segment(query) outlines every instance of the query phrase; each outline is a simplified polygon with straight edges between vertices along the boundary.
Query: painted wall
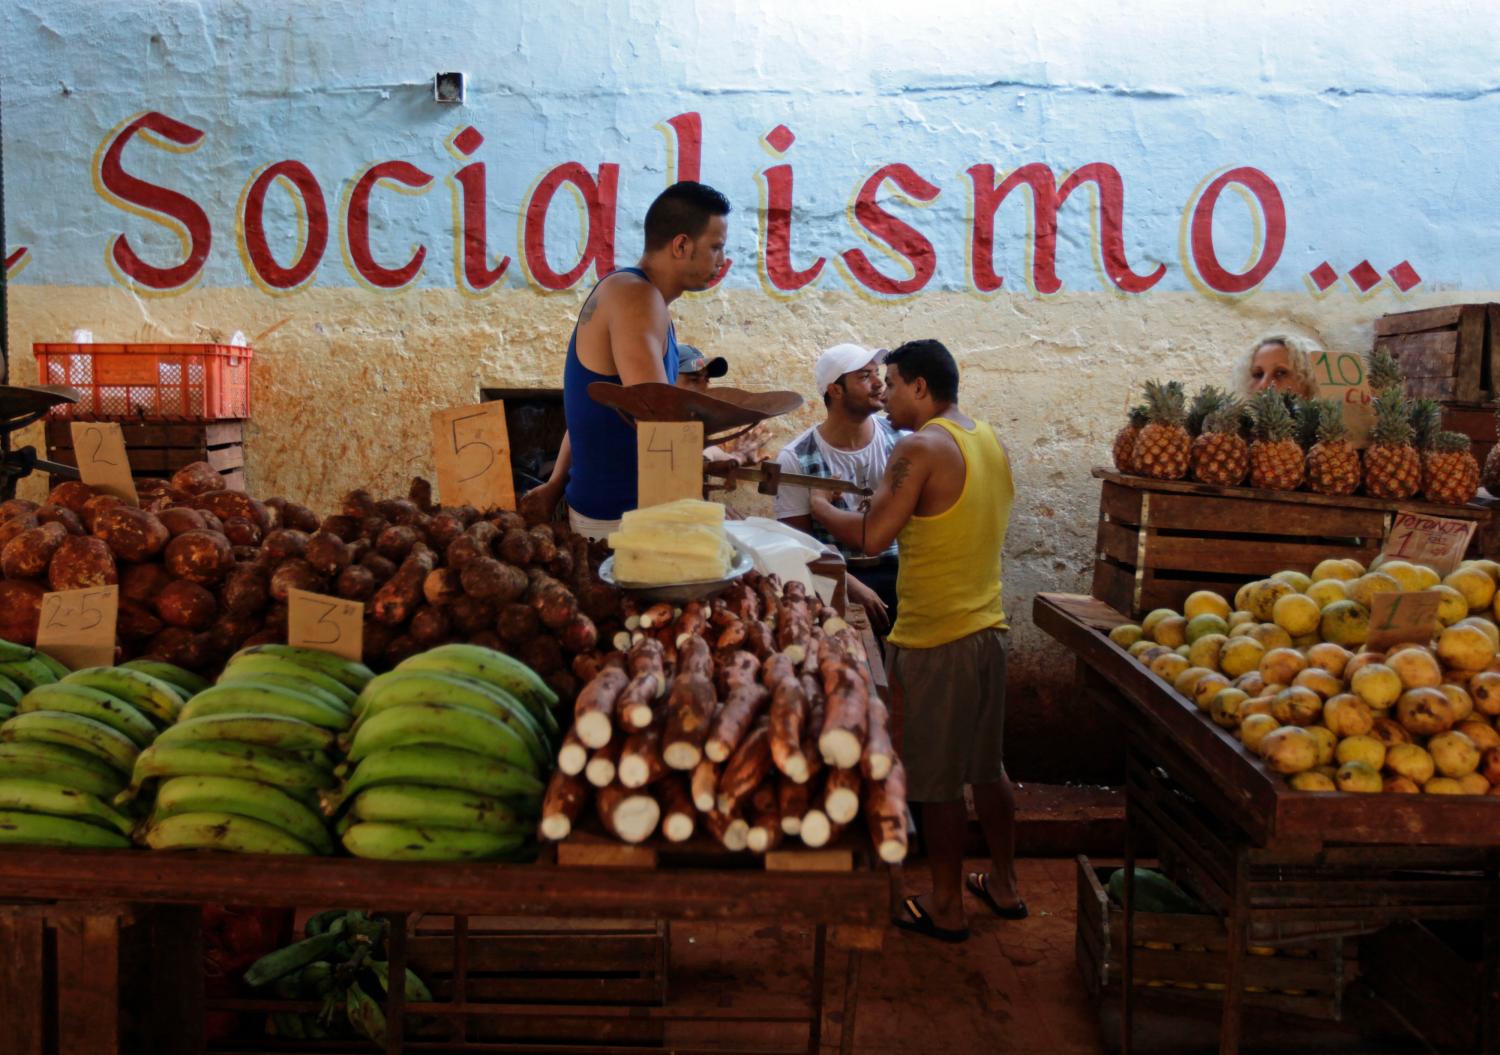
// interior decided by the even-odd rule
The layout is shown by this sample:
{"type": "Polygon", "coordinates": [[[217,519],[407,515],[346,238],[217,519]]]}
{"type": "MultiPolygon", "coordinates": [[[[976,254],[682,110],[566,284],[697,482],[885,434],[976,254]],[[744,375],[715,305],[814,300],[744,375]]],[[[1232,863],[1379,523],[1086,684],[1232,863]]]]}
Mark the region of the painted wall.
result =
{"type": "MultiPolygon", "coordinates": [[[[1381,312],[1492,297],[1500,287],[1500,179],[1492,162],[1500,120],[1500,24],[1478,4],[1256,5],[1253,15],[1171,0],[1105,5],[1059,2],[815,5],[786,2],[414,3],[391,0],[298,2],[13,0],[0,13],[4,45],[3,91],[13,377],[35,379],[29,345],[87,328],[102,340],[255,338],[254,419],[248,447],[252,488],[327,503],[354,484],[393,487],[428,469],[426,413],[475,398],[480,384],[556,384],[576,307],[600,268],[635,261],[645,206],[673,178],[698,175],[731,196],[730,269],[718,287],[676,306],[679,335],[730,358],[738,384],[809,389],[816,351],[840,339],[886,345],[938,335],[960,356],[965,405],[1002,427],[1015,461],[1020,494],[1007,555],[1007,598],[1017,626],[1013,756],[1021,773],[1093,772],[1093,759],[1058,761],[1057,731],[1095,728],[1043,671],[1059,657],[1025,618],[1034,591],[1086,585],[1098,492],[1087,471],[1102,460],[1133,388],[1149,375],[1218,381],[1257,332],[1290,324],[1338,348],[1362,351],[1381,312]],[[465,106],[435,103],[430,78],[442,69],[469,75],[465,106]]],[[[783,435],[814,421],[812,409],[781,423],[783,435]]]]}

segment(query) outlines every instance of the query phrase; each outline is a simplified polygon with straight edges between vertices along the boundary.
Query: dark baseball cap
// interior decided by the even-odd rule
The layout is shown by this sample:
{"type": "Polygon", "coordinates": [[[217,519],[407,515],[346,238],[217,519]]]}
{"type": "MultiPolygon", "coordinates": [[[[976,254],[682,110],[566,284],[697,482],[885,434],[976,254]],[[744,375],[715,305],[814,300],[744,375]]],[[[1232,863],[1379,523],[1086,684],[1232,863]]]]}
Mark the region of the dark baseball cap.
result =
{"type": "Polygon", "coordinates": [[[724,377],[728,370],[727,360],[722,357],[706,358],[700,350],[692,345],[678,343],[678,369],[680,373],[694,373],[705,372],[709,378],[724,377]]]}

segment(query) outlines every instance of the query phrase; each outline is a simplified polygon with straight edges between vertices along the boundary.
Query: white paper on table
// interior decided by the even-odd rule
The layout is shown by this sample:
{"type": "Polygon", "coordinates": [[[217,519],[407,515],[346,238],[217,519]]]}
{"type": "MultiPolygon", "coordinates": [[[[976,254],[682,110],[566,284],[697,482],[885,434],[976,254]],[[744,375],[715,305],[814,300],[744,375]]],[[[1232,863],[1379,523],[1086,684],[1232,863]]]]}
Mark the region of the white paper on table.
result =
{"type": "Polygon", "coordinates": [[[785,583],[795,581],[816,592],[814,579],[807,564],[822,555],[824,549],[821,543],[807,534],[773,519],[752,516],[743,520],[726,521],[724,525],[726,532],[738,546],[749,554],[762,574],[775,574],[785,583]]]}

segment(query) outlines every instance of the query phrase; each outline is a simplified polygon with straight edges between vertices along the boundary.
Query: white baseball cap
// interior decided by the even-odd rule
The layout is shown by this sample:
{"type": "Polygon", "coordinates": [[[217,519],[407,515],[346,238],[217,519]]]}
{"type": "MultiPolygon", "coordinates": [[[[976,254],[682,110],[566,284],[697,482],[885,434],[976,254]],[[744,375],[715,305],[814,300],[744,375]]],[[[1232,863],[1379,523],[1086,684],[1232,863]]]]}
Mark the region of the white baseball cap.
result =
{"type": "Polygon", "coordinates": [[[828,348],[820,355],[815,367],[815,378],[819,397],[826,394],[828,386],[845,374],[863,369],[872,362],[881,363],[885,354],[884,350],[873,350],[851,343],[842,343],[828,348]]]}

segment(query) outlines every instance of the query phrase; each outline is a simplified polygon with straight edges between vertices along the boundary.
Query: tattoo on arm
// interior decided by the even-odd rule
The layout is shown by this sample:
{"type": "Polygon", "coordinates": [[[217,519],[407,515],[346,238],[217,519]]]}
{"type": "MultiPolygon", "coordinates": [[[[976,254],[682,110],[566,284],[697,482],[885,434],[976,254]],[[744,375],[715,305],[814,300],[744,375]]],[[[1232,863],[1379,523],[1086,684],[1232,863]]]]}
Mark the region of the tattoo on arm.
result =
{"type": "Polygon", "coordinates": [[[596,300],[591,296],[582,309],[579,316],[577,325],[581,327],[589,322],[595,313],[596,307],[596,300]]]}
{"type": "Polygon", "coordinates": [[[905,457],[901,457],[891,464],[890,468],[891,486],[891,491],[898,491],[908,476],[911,470],[911,461],[905,457]]]}

